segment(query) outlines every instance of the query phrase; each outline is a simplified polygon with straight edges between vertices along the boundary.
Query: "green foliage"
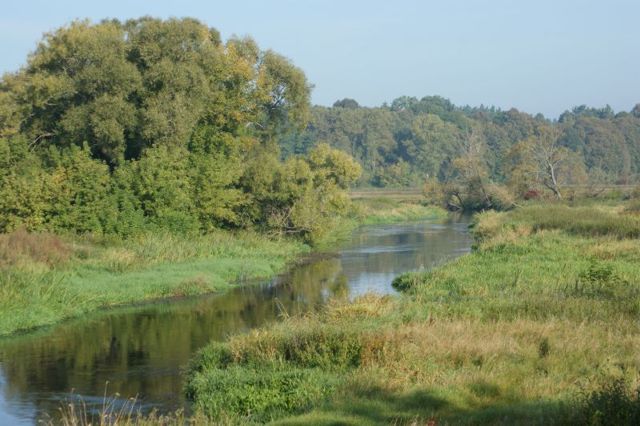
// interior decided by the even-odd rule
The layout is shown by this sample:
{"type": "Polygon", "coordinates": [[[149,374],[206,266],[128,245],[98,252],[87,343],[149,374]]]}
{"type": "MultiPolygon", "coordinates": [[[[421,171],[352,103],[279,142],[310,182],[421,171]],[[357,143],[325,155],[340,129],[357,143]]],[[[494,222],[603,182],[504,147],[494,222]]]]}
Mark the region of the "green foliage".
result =
{"type": "Polygon", "coordinates": [[[80,148],[73,146],[65,152],[60,153],[59,162],[51,172],[50,181],[49,196],[46,203],[48,207],[47,228],[53,230],[73,231],[83,233],[99,233],[103,231],[106,223],[116,215],[109,198],[110,192],[110,176],[108,168],[104,163],[91,159],[88,147],[80,148]]]}
{"type": "Polygon", "coordinates": [[[582,398],[576,401],[572,407],[573,414],[570,420],[576,424],[593,425],[591,426],[602,425],[637,425],[640,421],[640,386],[636,389],[630,389],[629,385],[622,379],[618,378],[606,383],[601,387],[590,392],[586,392],[582,398]]]}
{"type": "Polygon", "coordinates": [[[293,158],[283,164],[275,140],[304,127],[309,115],[309,87],[304,73],[274,51],[261,51],[252,40],[233,38],[223,44],[217,31],[193,19],[140,19],[123,22],[113,20],[95,24],[80,20],[46,35],[24,68],[0,81],[0,196],[0,231],[26,229],[129,236],[151,231],[166,230],[180,234],[208,233],[218,228],[257,228],[276,234],[296,234],[308,241],[319,240],[351,211],[345,190],[360,177],[360,166],[346,154],[320,144],[305,157],[293,158]]]}
{"type": "Polygon", "coordinates": [[[445,183],[451,178],[453,161],[464,155],[466,142],[471,132],[483,148],[479,158],[487,170],[487,180],[497,184],[508,183],[518,196],[544,185],[546,168],[541,155],[534,156],[543,141],[544,129],[553,129],[556,148],[549,155],[557,163],[559,184],[564,185],[584,184],[587,176],[596,175],[611,183],[627,183],[637,180],[640,161],[640,122],[638,114],[630,113],[613,114],[610,108],[596,109],[579,107],[562,115],[559,122],[553,122],[541,116],[534,116],[512,109],[505,112],[495,108],[458,107],[446,99],[436,96],[428,96],[421,99],[406,97],[395,99],[391,104],[373,108],[361,107],[352,99],[339,100],[330,108],[317,106],[312,108],[310,123],[304,131],[279,139],[286,155],[308,152],[321,140],[353,156],[364,167],[360,185],[389,186],[417,186],[426,179],[436,178],[445,183]]]}
{"type": "Polygon", "coordinates": [[[197,396],[193,403],[194,408],[211,419],[232,418],[245,423],[249,422],[264,423],[287,414],[295,414],[303,411],[319,400],[326,398],[334,391],[333,380],[320,372],[312,369],[284,368],[268,368],[252,369],[232,367],[224,369],[210,369],[204,374],[195,376],[189,384],[189,392],[197,396]]]}
{"type": "Polygon", "coordinates": [[[180,233],[188,233],[198,230],[198,221],[194,213],[195,207],[189,176],[190,167],[188,154],[186,150],[176,147],[158,146],[147,150],[139,161],[135,163],[134,176],[132,183],[133,193],[140,202],[141,208],[149,221],[159,227],[165,227],[172,231],[180,233]]]}

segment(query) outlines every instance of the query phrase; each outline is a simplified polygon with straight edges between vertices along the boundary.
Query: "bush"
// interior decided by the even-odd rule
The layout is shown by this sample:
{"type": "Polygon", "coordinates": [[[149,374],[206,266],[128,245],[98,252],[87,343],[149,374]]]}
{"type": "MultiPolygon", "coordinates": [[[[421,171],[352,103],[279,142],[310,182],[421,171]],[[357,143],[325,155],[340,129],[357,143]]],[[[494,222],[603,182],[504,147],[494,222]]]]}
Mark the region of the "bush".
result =
{"type": "Polygon", "coordinates": [[[507,188],[503,186],[499,185],[490,185],[488,188],[488,194],[491,201],[492,208],[499,211],[503,211],[512,209],[515,205],[515,198],[507,188]]]}
{"type": "Polygon", "coordinates": [[[596,390],[584,395],[582,399],[576,402],[574,408],[574,417],[571,422],[575,424],[592,425],[618,425],[622,426],[627,425],[636,425],[640,424],[640,385],[634,390],[630,389],[627,383],[621,379],[616,379],[596,390]]]}
{"type": "Polygon", "coordinates": [[[314,369],[304,369],[287,366],[268,368],[262,367],[257,369],[238,366],[222,369],[209,369],[192,377],[187,388],[187,393],[193,400],[194,408],[211,419],[229,418],[239,418],[245,421],[265,422],[284,415],[303,411],[333,393],[335,382],[332,377],[314,369]]]}

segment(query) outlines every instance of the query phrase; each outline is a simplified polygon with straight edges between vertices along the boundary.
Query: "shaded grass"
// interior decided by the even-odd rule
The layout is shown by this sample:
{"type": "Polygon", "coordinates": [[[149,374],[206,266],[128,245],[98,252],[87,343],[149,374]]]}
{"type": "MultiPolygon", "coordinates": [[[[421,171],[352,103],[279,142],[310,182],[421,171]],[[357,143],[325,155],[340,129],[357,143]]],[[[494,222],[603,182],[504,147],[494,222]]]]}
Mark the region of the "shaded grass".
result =
{"type": "Polygon", "coordinates": [[[508,213],[487,213],[480,215],[474,227],[478,241],[474,252],[434,270],[403,275],[393,283],[406,294],[399,298],[368,296],[353,301],[333,302],[321,313],[296,318],[210,346],[194,359],[187,372],[187,393],[200,412],[235,423],[263,420],[260,408],[243,411],[222,403],[212,412],[209,405],[219,396],[199,383],[230,377],[249,377],[257,371],[312,371],[332,384],[331,391],[293,409],[267,413],[269,418],[285,424],[508,424],[610,424],[618,422],[620,409],[626,410],[622,424],[631,424],[638,402],[634,394],[611,385],[622,381],[633,384],[640,380],[640,240],[627,238],[635,233],[635,223],[618,207],[591,208],[562,206],[531,206],[508,213]]]}
{"type": "Polygon", "coordinates": [[[217,232],[206,236],[144,235],[126,241],[90,238],[63,238],[50,235],[2,235],[0,241],[10,241],[0,247],[0,258],[4,262],[0,270],[0,335],[50,324],[100,308],[160,298],[185,296],[224,290],[241,281],[270,277],[283,270],[288,263],[309,250],[307,246],[292,240],[274,240],[252,233],[217,232]],[[63,255],[58,255],[59,247],[63,247],[63,255]],[[16,240],[28,242],[17,244],[11,242],[16,240]]]}

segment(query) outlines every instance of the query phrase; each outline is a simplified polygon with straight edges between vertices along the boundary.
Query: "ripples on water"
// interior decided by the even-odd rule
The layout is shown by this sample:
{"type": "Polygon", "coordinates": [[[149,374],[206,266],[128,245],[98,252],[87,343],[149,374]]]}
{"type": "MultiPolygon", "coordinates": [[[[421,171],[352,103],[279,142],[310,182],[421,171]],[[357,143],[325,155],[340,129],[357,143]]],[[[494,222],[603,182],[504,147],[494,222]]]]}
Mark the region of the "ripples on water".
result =
{"type": "Polygon", "coordinates": [[[227,293],[111,310],[102,312],[33,333],[0,341],[0,425],[31,424],[48,415],[55,416],[62,402],[81,397],[89,407],[102,407],[106,382],[108,395],[137,396],[143,409],[155,407],[165,411],[183,407],[181,368],[197,350],[213,339],[222,340],[231,334],[243,332],[278,319],[284,310],[289,315],[317,309],[333,296],[354,297],[370,292],[385,294],[394,293],[391,282],[397,275],[407,271],[428,268],[469,251],[471,241],[467,231],[468,221],[453,221],[445,224],[419,223],[364,227],[354,233],[351,240],[336,256],[322,257],[295,267],[286,274],[263,284],[237,288],[227,293]]]}

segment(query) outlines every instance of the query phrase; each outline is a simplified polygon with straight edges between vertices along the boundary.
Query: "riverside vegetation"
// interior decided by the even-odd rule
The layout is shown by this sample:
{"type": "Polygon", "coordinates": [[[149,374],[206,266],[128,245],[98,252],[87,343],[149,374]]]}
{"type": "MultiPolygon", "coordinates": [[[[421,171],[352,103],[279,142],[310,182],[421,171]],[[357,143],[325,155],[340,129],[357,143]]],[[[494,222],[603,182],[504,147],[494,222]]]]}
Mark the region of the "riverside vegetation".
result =
{"type": "Polygon", "coordinates": [[[322,244],[345,220],[356,216],[346,190],[360,174],[360,166],[344,153],[321,144],[305,155],[280,159],[277,136],[306,123],[310,89],[303,72],[275,52],[260,50],[252,40],[234,38],[222,43],[218,32],[192,19],[163,20],[144,18],[130,21],[76,22],[46,35],[22,69],[0,80],[0,233],[0,335],[45,324],[105,306],[161,297],[217,291],[239,280],[273,275],[312,245],[322,244]]]}
{"type": "Polygon", "coordinates": [[[0,235],[0,336],[53,323],[101,308],[161,298],[189,296],[226,290],[237,283],[271,277],[312,250],[326,250],[361,223],[388,223],[412,220],[437,219],[446,216],[444,210],[410,201],[397,201],[375,198],[355,201],[349,215],[337,222],[335,228],[312,246],[296,238],[276,238],[249,230],[237,231],[214,230],[204,234],[183,235],[167,232],[137,234],[129,237],[85,235],[58,235],[50,233],[32,233],[22,230],[0,235]]]}
{"type": "Polygon", "coordinates": [[[506,210],[479,214],[474,230],[478,241],[474,253],[430,272],[403,276],[394,283],[405,295],[399,298],[367,296],[348,303],[336,300],[320,314],[297,318],[213,345],[199,354],[189,367],[186,390],[201,420],[234,423],[276,421],[287,423],[416,423],[434,421],[446,423],[637,423],[638,337],[638,204],[607,202],[583,206],[570,205],[578,196],[597,197],[610,185],[636,183],[640,156],[640,106],[624,113],[578,106],[555,121],[514,111],[456,106],[441,97],[401,98],[379,108],[363,108],[348,98],[329,108],[310,106],[310,87],[303,72],[285,58],[245,37],[223,41],[217,31],[193,19],[144,19],[75,22],[45,35],[23,68],[0,79],[0,335],[24,330],[114,304],[222,290],[235,282],[272,275],[312,248],[326,247],[358,223],[374,223],[442,216],[444,208],[469,211],[506,210]],[[396,186],[419,185],[430,204],[374,198],[352,201],[347,191],[355,185],[396,186]]]}
{"type": "Polygon", "coordinates": [[[640,417],[640,400],[637,394],[640,376],[639,359],[640,277],[640,217],[621,206],[603,204],[586,206],[529,205],[507,213],[488,212],[478,215],[473,230],[477,243],[474,252],[433,270],[401,276],[393,284],[405,294],[401,297],[366,296],[352,301],[334,301],[322,313],[287,319],[281,323],[208,346],[194,359],[188,370],[186,391],[198,412],[223,423],[274,422],[278,424],[426,424],[432,421],[438,424],[636,424],[640,417]]]}

